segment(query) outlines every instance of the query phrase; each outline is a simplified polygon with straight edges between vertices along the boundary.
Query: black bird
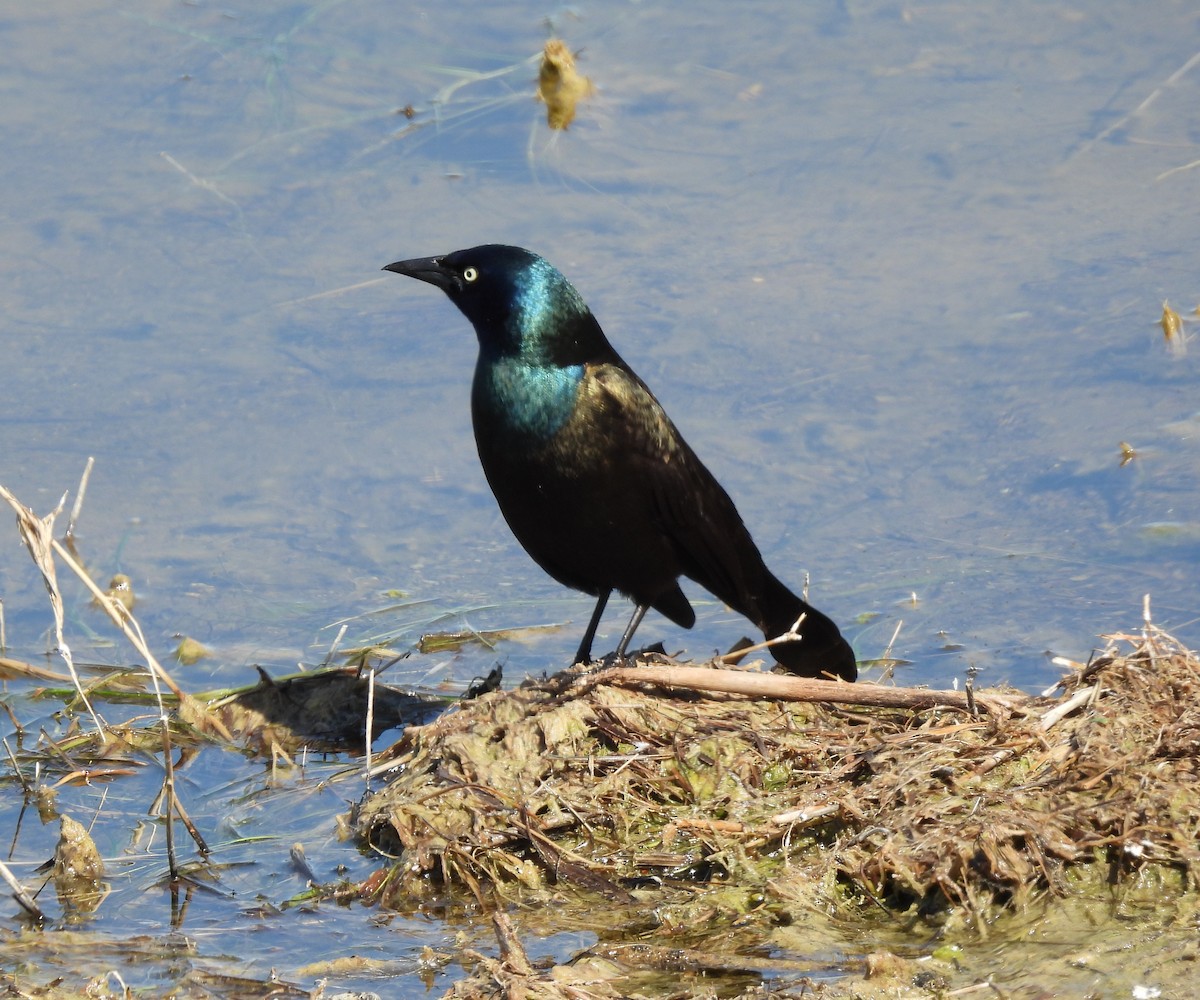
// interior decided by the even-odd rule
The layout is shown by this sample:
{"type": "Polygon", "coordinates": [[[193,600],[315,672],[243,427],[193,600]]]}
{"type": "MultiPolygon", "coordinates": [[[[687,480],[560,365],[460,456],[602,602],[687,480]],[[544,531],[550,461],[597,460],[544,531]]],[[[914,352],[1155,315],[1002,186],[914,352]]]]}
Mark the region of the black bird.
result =
{"type": "Polygon", "coordinates": [[[516,246],[486,245],[439,256],[394,262],[383,269],[423,280],[442,289],[475,327],[480,347],[472,388],[473,426],[482,467],[509,526],[532,558],[557,581],[598,598],[575,661],[590,663],[592,641],[610,593],[614,589],[632,598],[637,608],[615,651],[621,659],[648,607],[688,629],[696,617],[678,582],[679,575],[690,577],[754,623],[770,639],[786,633],[801,616],[800,639],[773,646],[770,651],[789,672],[806,676],[833,675],[852,682],[857,676],[855,655],[832,621],[795,595],[769,571],[730,498],[682,437],[649,389],[615,351],[579,293],[556,268],[538,255],[516,246]]]}

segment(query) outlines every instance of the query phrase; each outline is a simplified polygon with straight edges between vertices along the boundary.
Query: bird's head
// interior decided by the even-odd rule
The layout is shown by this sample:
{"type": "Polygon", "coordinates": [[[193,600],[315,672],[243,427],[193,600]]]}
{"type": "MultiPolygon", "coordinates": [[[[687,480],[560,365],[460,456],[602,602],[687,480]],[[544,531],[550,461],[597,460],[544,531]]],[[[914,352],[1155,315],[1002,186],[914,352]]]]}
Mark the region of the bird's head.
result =
{"type": "Polygon", "coordinates": [[[545,259],[523,248],[503,245],[484,245],[439,256],[399,261],[386,265],[383,269],[422,280],[443,290],[474,326],[483,352],[498,355],[521,355],[537,361],[572,364],[592,360],[596,352],[610,349],[583,299],[565,277],[545,259]]]}

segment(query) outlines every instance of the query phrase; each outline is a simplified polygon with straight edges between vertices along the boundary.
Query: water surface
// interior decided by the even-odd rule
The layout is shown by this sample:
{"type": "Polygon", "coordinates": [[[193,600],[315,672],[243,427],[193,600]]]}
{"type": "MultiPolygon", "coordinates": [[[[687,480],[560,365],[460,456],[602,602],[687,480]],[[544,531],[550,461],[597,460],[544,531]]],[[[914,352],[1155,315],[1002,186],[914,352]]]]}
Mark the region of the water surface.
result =
{"type": "MultiPolygon", "coordinates": [[[[185,675],[193,688],[253,681],[252,663],[285,670],[321,659],[344,619],[348,642],[394,632],[402,649],[427,630],[565,625],[487,648],[412,657],[396,670],[399,683],[464,682],[504,660],[510,681],[566,664],[592,603],[547,579],[508,535],[477,465],[467,412],[474,334],[443,296],[378,271],[388,261],[492,241],[525,244],[550,258],[576,283],[610,336],[736,500],[773,569],[843,624],[861,658],[879,657],[894,633],[899,683],[944,685],[967,675],[1041,690],[1059,675],[1046,652],[1084,660],[1103,634],[1137,627],[1146,593],[1156,622],[1195,643],[1200,525],[1196,354],[1169,351],[1157,323],[1164,298],[1186,315],[1200,299],[1195,265],[1197,18],[1186,4],[1116,2],[1093,9],[1040,4],[715,4],[476,5],[69,3],[17,6],[0,22],[4,206],[0,246],[6,384],[0,481],[42,513],[97,459],[78,534],[94,573],[131,575],[146,635],[166,652],[186,633],[217,654],[185,675]],[[551,32],[564,36],[600,89],[567,133],[550,134],[532,96],[533,58],[551,32]]],[[[0,574],[10,652],[41,653],[49,616],[40,582],[13,535],[0,574]]],[[[749,628],[695,587],[699,624],[689,634],[652,615],[638,635],[703,658],[749,628]]],[[[132,654],[91,637],[102,625],[71,586],[71,635],[98,659],[125,663],[132,654]]],[[[613,608],[597,645],[618,637],[626,609],[613,608]]],[[[377,946],[413,954],[412,939],[377,946]]]]}

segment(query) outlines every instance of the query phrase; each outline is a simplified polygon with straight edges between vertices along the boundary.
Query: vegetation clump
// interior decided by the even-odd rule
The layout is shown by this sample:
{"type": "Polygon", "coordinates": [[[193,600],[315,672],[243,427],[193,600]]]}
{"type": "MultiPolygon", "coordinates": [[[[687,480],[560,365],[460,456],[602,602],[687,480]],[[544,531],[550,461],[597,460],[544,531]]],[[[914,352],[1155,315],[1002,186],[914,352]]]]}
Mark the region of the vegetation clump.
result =
{"type": "Polygon", "coordinates": [[[915,691],[916,707],[869,705],[879,688],[664,664],[565,675],[482,696],[424,726],[410,728],[392,751],[393,781],[356,810],[359,834],[399,858],[381,890],[387,902],[406,908],[435,893],[465,891],[485,906],[583,890],[625,906],[685,898],[743,921],[754,912],[767,923],[795,920],[797,907],[848,916],[901,912],[986,933],[992,919],[1048,898],[1133,891],[1192,894],[1200,871],[1200,798],[1194,793],[1200,733],[1200,659],[1149,625],[1140,636],[1115,636],[1110,647],[1060,682],[1056,696],[915,691]],[[750,695],[703,689],[705,674],[722,687],[743,676],[767,693],[750,695]],[[797,684],[814,700],[786,701],[797,684]]]}

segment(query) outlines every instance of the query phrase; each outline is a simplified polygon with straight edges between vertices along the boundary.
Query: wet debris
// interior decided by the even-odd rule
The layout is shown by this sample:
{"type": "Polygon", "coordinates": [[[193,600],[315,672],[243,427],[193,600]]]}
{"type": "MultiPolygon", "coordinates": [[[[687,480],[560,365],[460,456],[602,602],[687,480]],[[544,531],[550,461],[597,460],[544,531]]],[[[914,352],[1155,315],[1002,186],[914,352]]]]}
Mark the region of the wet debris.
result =
{"type": "Polygon", "coordinates": [[[502,664],[498,664],[483,678],[475,678],[462,695],[464,701],[477,698],[500,689],[503,678],[503,668],[502,664]]]}
{"type": "Polygon", "coordinates": [[[173,654],[175,660],[185,666],[193,665],[201,660],[211,656],[211,651],[197,640],[187,636],[182,636],[173,654]]]}
{"type": "Polygon", "coordinates": [[[60,835],[54,856],[53,877],[56,892],[64,912],[72,919],[82,918],[96,910],[107,894],[107,887],[104,882],[105,870],[102,858],[90,834],[80,823],[64,814],[60,819],[60,835]]]}
{"type": "Polygon", "coordinates": [[[547,105],[547,123],[551,129],[562,130],[568,129],[575,117],[577,103],[590,97],[594,92],[594,86],[589,78],[578,73],[575,64],[575,57],[561,39],[550,39],[545,43],[538,79],[536,98],[547,105]]]}
{"type": "Polygon", "coordinates": [[[108,597],[127,612],[132,611],[136,603],[136,597],[131,578],[125,574],[116,574],[110,579],[108,587],[105,592],[108,597]]]}
{"type": "Polygon", "coordinates": [[[259,667],[259,684],[210,701],[208,709],[230,732],[265,750],[274,746],[289,752],[303,746],[332,749],[365,746],[368,699],[372,704],[372,732],[376,735],[396,726],[427,721],[445,708],[445,698],[414,694],[372,681],[368,673],[354,668],[331,668],[274,679],[259,667]]]}
{"type": "Polygon", "coordinates": [[[1169,352],[1172,356],[1177,358],[1186,356],[1188,337],[1184,328],[1184,321],[1178,312],[1171,307],[1164,299],[1160,323],[1169,352]]]}

